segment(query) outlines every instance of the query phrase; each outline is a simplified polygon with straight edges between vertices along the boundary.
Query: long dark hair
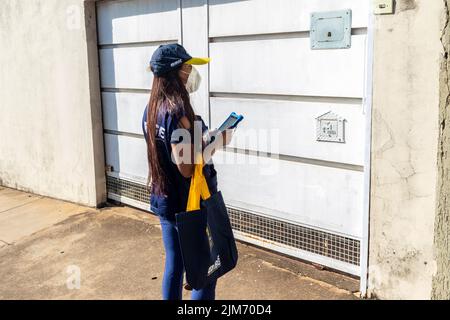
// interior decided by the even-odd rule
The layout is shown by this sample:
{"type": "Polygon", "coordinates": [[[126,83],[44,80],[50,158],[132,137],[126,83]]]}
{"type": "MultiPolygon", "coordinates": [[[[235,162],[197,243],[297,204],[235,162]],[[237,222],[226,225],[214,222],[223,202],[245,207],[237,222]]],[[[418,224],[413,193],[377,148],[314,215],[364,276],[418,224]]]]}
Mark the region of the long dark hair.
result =
{"type": "Polygon", "coordinates": [[[189,95],[183,83],[178,74],[178,70],[172,70],[160,77],[154,76],[152,87],[147,113],[147,151],[149,171],[148,184],[152,193],[159,195],[167,194],[168,188],[168,180],[161,163],[162,158],[157,149],[156,140],[156,127],[158,114],[168,112],[177,115],[183,115],[187,117],[190,123],[192,129],[195,118],[195,114],[190,102],[189,95]]]}

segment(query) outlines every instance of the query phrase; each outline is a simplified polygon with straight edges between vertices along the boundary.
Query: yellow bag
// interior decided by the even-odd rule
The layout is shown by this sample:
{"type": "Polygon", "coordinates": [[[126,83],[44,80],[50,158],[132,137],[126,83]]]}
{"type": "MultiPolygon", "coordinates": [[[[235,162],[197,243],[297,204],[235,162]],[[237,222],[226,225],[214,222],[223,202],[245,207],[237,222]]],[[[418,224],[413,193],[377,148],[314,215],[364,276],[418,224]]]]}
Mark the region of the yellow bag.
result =
{"type": "Polygon", "coordinates": [[[191,182],[190,187],[186,211],[194,211],[200,209],[200,203],[201,199],[205,200],[211,197],[211,195],[208,187],[207,182],[203,174],[203,159],[201,159],[200,163],[195,164],[194,174],[191,178],[191,182]]]}

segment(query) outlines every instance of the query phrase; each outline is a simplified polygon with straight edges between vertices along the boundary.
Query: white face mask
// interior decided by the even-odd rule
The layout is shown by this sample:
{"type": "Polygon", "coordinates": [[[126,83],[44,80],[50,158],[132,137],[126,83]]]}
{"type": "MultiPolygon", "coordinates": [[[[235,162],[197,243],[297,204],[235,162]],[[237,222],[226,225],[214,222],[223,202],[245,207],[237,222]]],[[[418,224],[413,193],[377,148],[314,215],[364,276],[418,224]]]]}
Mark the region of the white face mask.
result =
{"type": "Polygon", "coordinates": [[[199,89],[201,81],[201,77],[199,73],[195,67],[193,65],[186,84],[186,88],[189,94],[196,92],[199,89]]]}

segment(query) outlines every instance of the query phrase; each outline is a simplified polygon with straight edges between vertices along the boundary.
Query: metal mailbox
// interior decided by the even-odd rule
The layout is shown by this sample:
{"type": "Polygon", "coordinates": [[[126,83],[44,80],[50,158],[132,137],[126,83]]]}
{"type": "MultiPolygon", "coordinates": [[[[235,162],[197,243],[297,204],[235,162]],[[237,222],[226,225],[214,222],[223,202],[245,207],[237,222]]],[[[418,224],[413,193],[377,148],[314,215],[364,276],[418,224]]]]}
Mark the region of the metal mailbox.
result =
{"type": "Polygon", "coordinates": [[[322,49],[337,49],[350,48],[351,44],[352,10],[342,10],[344,11],[320,12],[311,13],[311,32],[310,36],[311,40],[311,49],[315,50],[322,49]]]}

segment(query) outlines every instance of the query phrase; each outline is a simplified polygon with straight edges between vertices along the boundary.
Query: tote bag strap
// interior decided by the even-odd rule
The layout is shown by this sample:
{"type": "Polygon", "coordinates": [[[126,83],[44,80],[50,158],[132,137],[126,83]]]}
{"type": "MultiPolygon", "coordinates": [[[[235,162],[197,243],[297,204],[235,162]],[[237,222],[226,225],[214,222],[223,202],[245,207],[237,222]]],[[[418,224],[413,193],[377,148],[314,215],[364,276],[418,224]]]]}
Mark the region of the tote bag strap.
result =
{"type": "Polygon", "coordinates": [[[200,209],[200,201],[201,199],[205,200],[211,197],[210,192],[207,183],[206,179],[203,173],[203,159],[201,153],[197,159],[201,160],[196,162],[193,175],[191,178],[190,188],[189,193],[186,211],[194,211],[200,209]]]}

